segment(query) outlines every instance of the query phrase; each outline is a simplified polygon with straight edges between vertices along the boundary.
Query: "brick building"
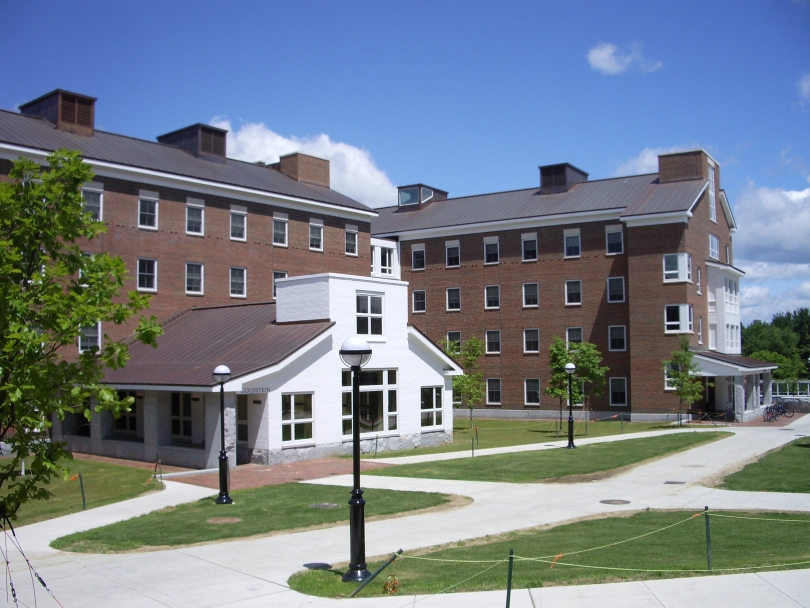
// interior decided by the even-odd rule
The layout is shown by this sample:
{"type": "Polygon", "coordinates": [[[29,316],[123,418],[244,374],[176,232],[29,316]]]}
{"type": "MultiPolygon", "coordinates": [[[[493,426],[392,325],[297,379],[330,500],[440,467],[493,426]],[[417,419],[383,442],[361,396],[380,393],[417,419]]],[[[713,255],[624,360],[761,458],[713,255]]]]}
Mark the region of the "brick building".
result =
{"type": "Polygon", "coordinates": [[[554,335],[571,342],[588,341],[598,346],[609,369],[604,396],[591,398],[589,406],[599,415],[624,414],[636,419],[661,417],[678,409],[678,399],[668,385],[661,363],[679,346],[680,335],[688,335],[703,375],[709,379],[703,401],[695,406],[712,413],[726,412],[745,420],[769,400],[771,364],[740,357],[739,279],[745,274],[733,265],[732,233],[737,229],[726,195],[720,186],[719,165],[704,150],[659,155],[659,173],[588,182],[588,174],[569,164],[540,167],[541,187],[451,199],[446,192],[420,184],[400,187],[398,205],[382,209],[372,224],[373,236],[397,241],[402,279],[410,283],[410,321],[435,341],[478,337],[487,345],[481,366],[487,383],[486,407],[480,415],[554,416],[559,402],[543,392],[549,380],[548,346],[554,335]]]}

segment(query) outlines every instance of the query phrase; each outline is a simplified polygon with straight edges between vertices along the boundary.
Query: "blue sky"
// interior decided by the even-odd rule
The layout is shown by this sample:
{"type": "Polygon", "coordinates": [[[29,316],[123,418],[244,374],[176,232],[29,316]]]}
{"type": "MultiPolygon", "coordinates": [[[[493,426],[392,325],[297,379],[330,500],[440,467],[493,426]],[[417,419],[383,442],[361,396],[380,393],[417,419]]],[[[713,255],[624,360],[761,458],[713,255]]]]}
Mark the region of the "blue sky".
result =
{"type": "Polygon", "coordinates": [[[749,272],[742,289],[744,322],[810,304],[810,83],[810,0],[508,2],[246,2],[124,2],[2,0],[0,11],[0,108],[11,109],[57,87],[98,97],[96,117],[98,128],[148,139],[198,121],[229,127],[229,156],[273,162],[278,155],[300,149],[332,160],[333,187],[372,206],[394,204],[394,186],[423,181],[455,196],[528,187],[538,184],[538,165],[569,162],[590,173],[591,180],[654,170],[657,152],[703,147],[721,164],[721,184],[730,198],[741,230],[735,236],[735,264],[749,272]]]}

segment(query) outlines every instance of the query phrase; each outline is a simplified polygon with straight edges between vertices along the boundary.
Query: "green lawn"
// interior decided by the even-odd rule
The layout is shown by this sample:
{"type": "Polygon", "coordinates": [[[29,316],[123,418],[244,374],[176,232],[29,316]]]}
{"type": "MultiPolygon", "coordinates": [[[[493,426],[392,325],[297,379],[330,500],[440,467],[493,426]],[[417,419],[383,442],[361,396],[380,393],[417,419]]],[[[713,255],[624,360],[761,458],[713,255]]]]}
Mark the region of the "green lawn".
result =
{"type": "Polygon", "coordinates": [[[740,471],[725,478],[720,487],[731,490],[750,491],[793,492],[806,493],[810,492],[810,438],[803,438],[792,442],[780,449],[770,452],[755,463],[750,464],[740,471]]]}
{"type": "MultiPolygon", "coordinates": [[[[58,549],[79,552],[102,553],[132,550],[144,547],[166,547],[250,536],[335,523],[348,525],[350,488],[335,486],[291,483],[230,492],[235,504],[228,506],[214,504],[214,497],[148,514],[126,521],[63,537],[54,541],[51,546],[58,549]],[[238,523],[210,523],[209,518],[240,518],[238,523]],[[338,504],[338,508],[314,508],[313,504],[338,504]]],[[[432,507],[450,502],[450,497],[441,494],[368,489],[363,496],[368,501],[365,512],[367,518],[432,507]]]]}
{"type": "MultiPolygon", "coordinates": [[[[394,575],[401,584],[401,594],[432,594],[444,591],[460,592],[506,589],[507,560],[510,548],[518,558],[532,557],[542,561],[514,560],[513,589],[559,585],[582,584],[706,575],[707,564],[706,553],[705,520],[691,511],[643,511],[632,516],[582,521],[549,529],[516,532],[494,538],[487,537],[460,543],[453,547],[440,547],[412,553],[407,552],[362,591],[358,597],[379,596],[387,576],[394,575]],[[606,546],[652,532],[649,536],[611,546],[606,546]],[[460,561],[427,561],[416,557],[460,561]],[[552,569],[550,563],[562,553],[552,569]]],[[[806,562],[791,568],[808,568],[810,560],[810,514],[758,513],[733,513],[737,516],[801,521],[782,522],[735,519],[714,516],[710,518],[714,574],[726,574],[740,571],[727,569],[750,567],[763,570],[775,564],[806,562]]],[[[290,586],[299,592],[326,597],[347,596],[357,585],[339,582],[346,565],[329,570],[300,572],[289,579],[290,586]]],[[[384,561],[374,559],[368,568],[373,571],[384,561]]]]}
{"type": "MultiPolygon", "coordinates": [[[[473,426],[478,428],[470,428],[470,419],[464,416],[467,411],[455,410],[453,442],[434,447],[418,448],[414,451],[400,451],[378,452],[376,458],[387,458],[418,454],[429,454],[471,450],[471,442],[475,440],[475,450],[563,440],[567,438],[567,414],[560,431],[558,420],[514,420],[492,419],[473,419],[473,426]]],[[[593,421],[589,422],[581,421],[575,422],[575,438],[592,437],[657,430],[667,430],[675,428],[671,423],[652,422],[638,423],[623,422],[611,419],[597,422],[593,421]]],[[[373,452],[362,457],[366,458],[374,458],[373,452]]]]}
{"type": "Polygon", "coordinates": [[[150,471],[123,466],[83,460],[66,460],[60,461],[60,466],[66,466],[69,470],[69,479],[53,478],[51,483],[45,487],[54,495],[46,501],[35,501],[22,505],[14,522],[15,526],[25,525],[83,510],[79,474],[81,472],[88,509],[132,498],[147,492],[163,489],[158,481],[153,480],[150,471]]]}
{"type": "Polygon", "coordinates": [[[732,435],[727,432],[684,432],[654,437],[618,441],[580,446],[572,450],[561,448],[486,456],[386,467],[365,472],[370,475],[525,483],[566,478],[571,482],[570,476],[591,476],[659,457],[732,435]]]}

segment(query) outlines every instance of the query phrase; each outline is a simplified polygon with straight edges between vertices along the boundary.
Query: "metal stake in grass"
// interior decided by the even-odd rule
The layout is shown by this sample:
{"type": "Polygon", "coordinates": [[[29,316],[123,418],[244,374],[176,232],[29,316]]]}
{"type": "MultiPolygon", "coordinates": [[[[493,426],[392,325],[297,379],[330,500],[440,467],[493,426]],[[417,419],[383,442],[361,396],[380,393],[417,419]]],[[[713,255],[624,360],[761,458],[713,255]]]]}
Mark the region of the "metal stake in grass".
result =
{"type": "Polygon", "coordinates": [[[82,474],[81,471],[78,476],[79,476],[81,494],[82,498],[82,502],[83,510],[86,510],[86,500],[82,474]]]}
{"type": "Polygon", "coordinates": [[[710,521],[708,511],[709,510],[708,506],[705,506],[704,513],[706,532],[707,554],[707,558],[708,570],[712,572],[712,548],[711,544],[710,521]]]}
{"type": "Polygon", "coordinates": [[[509,555],[507,584],[506,608],[510,608],[511,592],[512,582],[513,566],[514,550],[510,548],[509,555]]]}

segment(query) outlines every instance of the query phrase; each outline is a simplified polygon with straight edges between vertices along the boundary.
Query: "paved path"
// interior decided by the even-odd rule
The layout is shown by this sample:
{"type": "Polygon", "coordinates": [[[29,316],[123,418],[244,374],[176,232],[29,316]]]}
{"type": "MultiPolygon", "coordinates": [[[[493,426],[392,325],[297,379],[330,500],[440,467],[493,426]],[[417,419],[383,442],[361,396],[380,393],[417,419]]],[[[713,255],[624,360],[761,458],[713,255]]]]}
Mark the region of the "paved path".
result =
{"type": "MultiPolygon", "coordinates": [[[[362,479],[365,487],[451,492],[471,496],[475,502],[463,508],[367,523],[367,555],[372,556],[487,535],[610,512],[650,508],[717,509],[780,509],[810,512],[810,495],[724,491],[705,486],[763,453],[810,432],[810,417],[805,417],[786,428],[736,428],[732,437],[649,463],[610,479],[580,484],[510,484],[367,476],[362,479]],[[630,500],[627,506],[607,506],[598,501],[605,499],[630,500]],[[664,481],[685,482],[675,486],[664,481]]],[[[207,607],[211,606],[299,608],[303,607],[332,608],[343,606],[396,608],[408,606],[454,608],[504,605],[505,592],[466,593],[424,598],[409,596],[360,600],[336,600],[303,596],[286,588],[286,578],[310,562],[342,563],[348,559],[348,526],[155,552],[114,555],[65,554],[42,547],[49,534],[64,535],[59,519],[22,528],[19,533],[30,559],[65,607],[207,607]]],[[[810,570],[793,571],[514,591],[511,605],[517,608],[537,608],[541,606],[670,608],[710,604],[726,608],[810,606],[810,570]]],[[[31,587],[21,561],[12,554],[12,571],[24,606],[31,606],[31,587]]],[[[333,476],[316,482],[350,486],[350,476],[333,476]]],[[[40,606],[56,605],[40,588],[38,595],[40,606]]],[[[127,502],[116,506],[134,511],[127,502]]],[[[92,516],[97,509],[81,514],[92,516]]]]}

